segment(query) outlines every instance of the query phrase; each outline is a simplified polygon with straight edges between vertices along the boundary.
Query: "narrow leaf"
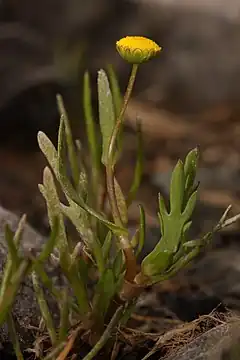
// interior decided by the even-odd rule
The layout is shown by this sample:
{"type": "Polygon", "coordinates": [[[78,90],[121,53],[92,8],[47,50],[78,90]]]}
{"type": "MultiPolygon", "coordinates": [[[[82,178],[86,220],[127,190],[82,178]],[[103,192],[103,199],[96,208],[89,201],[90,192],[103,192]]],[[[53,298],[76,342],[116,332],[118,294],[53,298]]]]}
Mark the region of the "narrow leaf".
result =
{"type": "Polygon", "coordinates": [[[58,172],[58,170],[57,172],[58,162],[58,158],[57,151],[50,139],[48,138],[46,134],[41,131],[39,131],[38,134],[38,143],[41,150],[45,156],[49,164],[53,170],[55,175],[56,177],[58,172]]]}
{"type": "Polygon", "coordinates": [[[128,236],[128,230],[121,227],[120,227],[109,221],[102,215],[96,212],[85,204],[84,208],[85,208],[88,213],[94,216],[100,221],[107,227],[116,235],[119,236],[119,235],[128,236]]]}
{"type": "Polygon", "coordinates": [[[10,228],[8,224],[6,224],[5,229],[5,239],[7,243],[9,255],[13,265],[13,271],[18,267],[20,260],[19,256],[18,255],[18,251],[16,246],[14,242],[14,233],[10,228]]]}
{"type": "Polygon", "coordinates": [[[118,250],[117,254],[114,260],[113,267],[113,271],[115,278],[116,282],[118,280],[123,268],[123,255],[121,250],[118,250]]]}
{"type": "Polygon", "coordinates": [[[176,214],[181,214],[182,210],[184,194],[184,181],[185,183],[184,174],[184,169],[182,161],[179,160],[173,171],[171,180],[170,193],[170,212],[176,214]]]}
{"type": "Polygon", "coordinates": [[[91,89],[90,84],[89,73],[85,72],[84,76],[83,95],[83,100],[84,116],[86,127],[87,136],[89,147],[91,159],[92,166],[93,186],[95,186],[98,184],[100,168],[101,150],[99,146],[99,142],[97,138],[96,131],[96,126],[93,115],[92,108],[91,89]]]}
{"type": "Polygon", "coordinates": [[[99,117],[100,125],[102,136],[102,162],[105,166],[107,163],[108,150],[115,123],[115,117],[113,103],[112,95],[109,84],[107,76],[104,70],[100,70],[98,73],[98,90],[99,112],[99,117]]]}
{"type": "Polygon", "coordinates": [[[191,196],[189,199],[185,209],[182,215],[184,218],[186,223],[189,220],[192,215],[194,209],[196,205],[197,195],[197,191],[195,191],[191,196]]]}
{"type": "Polygon", "coordinates": [[[17,360],[24,360],[24,358],[21,349],[20,343],[16,329],[14,322],[14,320],[11,312],[10,312],[7,317],[7,322],[10,338],[13,345],[14,350],[17,360]]]}
{"type": "Polygon", "coordinates": [[[51,340],[53,346],[56,342],[57,338],[56,331],[54,327],[54,324],[53,319],[46,300],[45,297],[44,293],[39,283],[37,275],[34,271],[32,274],[32,280],[34,289],[37,299],[41,312],[41,314],[43,318],[45,324],[51,340]]]}
{"type": "Polygon", "coordinates": [[[28,272],[28,271],[30,267],[30,262],[27,258],[26,260],[22,260],[21,264],[19,265],[18,269],[12,277],[8,284],[8,286],[3,294],[0,299],[0,327],[4,322],[5,320],[9,310],[10,310],[15,300],[16,296],[17,293],[20,287],[23,280],[28,272]]]}
{"type": "Polygon", "coordinates": [[[106,269],[99,280],[98,285],[97,283],[93,302],[93,306],[94,312],[97,312],[96,317],[99,313],[99,317],[103,319],[109,306],[111,300],[115,293],[115,284],[113,271],[110,269],[106,269]]]}
{"type": "Polygon", "coordinates": [[[139,205],[140,215],[140,221],[138,237],[138,247],[136,252],[136,256],[138,256],[141,252],[143,248],[145,242],[146,234],[146,226],[145,213],[144,209],[142,205],[139,205]]]}
{"type": "Polygon", "coordinates": [[[64,341],[67,337],[67,333],[69,324],[69,313],[68,296],[67,289],[63,289],[62,294],[62,300],[60,304],[60,325],[59,330],[58,341],[60,342],[64,341]]]}
{"type": "Polygon", "coordinates": [[[62,265],[64,261],[65,266],[68,266],[70,259],[69,254],[67,237],[65,229],[64,221],[62,213],[61,213],[59,197],[58,196],[54,180],[51,170],[46,166],[43,173],[43,185],[38,187],[45,199],[47,204],[48,216],[51,228],[54,226],[54,221],[56,217],[59,219],[57,243],[56,245],[60,252],[62,265]]]}
{"type": "Polygon", "coordinates": [[[65,131],[65,135],[68,151],[70,164],[75,186],[77,186],[78,182],[79,174],[78,160],[74,143],[71,129],[70,124],[66,110],[61,95],[57,94],[57,102],[62,121],[64,122],[65,131]]]}
{"type": "Polygon", "coordinates": [[[122,105],[123,99],[118,81],[117,77],[112,65],[108,65],[107,69],[112,93],[114,107],[115,117],[117,118],[120,112],[122,105]]]}
{"type": "Polygon", "coordinates": [[[50,238],[49,239],[46,243],[37,260],[44,263],[49,257],[50,255],[53,251],[56,244],[59,233],[59,218],[57,217],[53,219],[53,224],[51,230],[50,238]]]}
{"type": "Polygon", "coordinates": [[[195,148],[187,154],[184,164],[184,170],[185,176],[187,179],[187,181],[185,189],[187,190],[194,185],[194,181],[195,181],[197,167],[198,163],[199,153],[197,148],[195,148]]]}
{"type": "Polygon", "coordinates": [[[111,231],[108,231],[107,236],[105,238],[102,248],[103,257],[105,262],[107,262],[111,248],[112,244],[112,239],[113,235],[111,231]]]}
{"type": "MultiPolygon", "coordinates": [[[[122,96],[119,84],[116,73],[115,72],[112,65],[108,65],[107,69],[110,85],[111,90],[113,99],[114,111],[116,120],[119,115],[122,107],[123,101],[123,96],[122,96]]],[[[117,141],[117,149],[116,153],[114,157],[114,162],[116,162],[121,153],[123,140],[123,123],[122,123],[119,129],[117,141]]]]}

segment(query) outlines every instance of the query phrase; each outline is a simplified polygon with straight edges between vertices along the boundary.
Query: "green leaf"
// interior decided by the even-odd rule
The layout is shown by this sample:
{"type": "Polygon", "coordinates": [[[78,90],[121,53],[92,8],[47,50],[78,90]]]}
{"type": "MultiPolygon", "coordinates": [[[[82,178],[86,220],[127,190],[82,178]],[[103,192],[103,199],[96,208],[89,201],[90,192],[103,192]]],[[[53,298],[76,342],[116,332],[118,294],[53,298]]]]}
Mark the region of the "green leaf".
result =
{"type": "Polygon", "coordinates": [[[164,224],[167,220],[169,216],[165,203],[163,196],[159,193],[158,195],[159,205],[159,211],[158,215],[160,222],[160,227],[162,234],[164,230],[164,224]]]}
{"type": "Polygon", "coordinates": [[[63,216],[61,212],[60,203],[59,199],[55,185],[53,176],[51,170],[46,166],[43,173],[43,185],[39,185],[39,189],[46,200],[48,213],[48,217],[51,228],[53,229],[55,219],[58,218],[59,224],[59,228],[56,247],[59,249],[60,255],[61,261],[60,259],[61,264],[65,269],[68,268],[70,261],[69,248],[65,228],[63,216]]]}
{"type": "Polygon", "coordinates": [[[34,291],[41,311],[41,314],[45,324],[51,340],[53,346],[56,342],[57,338],[56,331],[54,327],[54,324],[53,319],[46,300],[45,297],[44,293],[39,283],[37,274],[33,271],[32,275],[32,279],[34,291]]]}
{"type": "Polygon", "coordinates": [[[61,342],[67,339],[69,325],[69,310],[68,297],[68,293],[67,289],[63,289],[62,292],[62,300],[60,304],[59,303],[60,309],[60,324],[58,334],[58,342],[61,342]]]}
{"type": "Polygon", "coordinates": [[[27,274],[29,270],[31,264],[29,259],[26,259],[22,260],[19,266],[17,271],[14,273],[9,282],[7,287],[2,295],[0,299],[0,326],[3,324],[6,318],[8,313],[12,306],[16,298],[17,293],[20,287],[23,280],[27,274]]]}
{"type": "Polygon", "coordinates": [[[106,269],[105,271],[100,278],[97,284],[95,289],[95,293],[93,301],[93,309],[94,313],[96,316],[100,321],[100,323],[104,321],[104,317],[107,311],[111,300],[115,293],[116,289],[116,284],[115,284],[113,271],[110,269],[106,269]]]}
{"type": "Polygon", "coordinates": [[[113,263],[113,267],[112,267],[116,282],[118,280],[123,268],[124,263],[123,261],[123,257],[122,250],[118,250],[115,258],[113,263]]]}
{"type": "Polygon", "coordinates": [[[184,191],[184,182],[183,163],[179,161],[174,170],[172,176],[170,200],[171,204],[171,208],[170,213],[168,213],[163,199],[159,193],[159,215],[162,237],[151,253],[145,257],[142,263],[142,273],[150,277],[159,275],[163,276],[170,269],[173,264],[174,256],[178,256],[177,253],[181,246],[182,242],[186,241],[185,237],[186,233],[187,225],[194,209],[196,202],[196,192],[192,194],[183,213],[182,212],[182,203],[184,191]]]}
{"type": "Polygon", "coordinates": [[[198,163],[199,156],[199,152],[197,148],[196,148],[192,150],[187,154],[184,164],[184,171],[186,180],[185,191],[189,190],[194,184],[195,180],[197,167],[198,163]]]}
{"type": "Polygon", "coordinates": [[[69,121],[65,107],[61,95],[57,94],[57,101],[58,107],[61,117],[61,121],[64,122],[65,136],[69,157],[70,164],[74,182],[75,186],[78,184],[79,172],[78,160],[74,143],[71,129],[69,121]]]}
{"type": "Polygon", "coordinates": [[[184,177],[184,168],[183,164],[181,160],[179,160],[173,171],[171,180],[170,193],[170,213],[181,214],[183,205],[184,191],[185,178],[184,177]]]}
{"type": "Polygon", "coordinates": [[[146,236],[146,226],[145,213],[144,209],[142,205],[139,205],[140,215],[140,222],[138,238],[138,247],[136,252],[136,256],[138,256],[141,252],[143,248],[146,236]]]}
{"type": "MultiPolygon", "coordinates": [[[[66,197],[72,200],[85,210],[91,215],[95,217],[105,225],[117,235],[128,235],[127,230],[116,225],[104,218],[104,216],[97,212],[86,204],[84,204],[83,200],[78,195],[67,177],[62,171],[64,167],[62,164],[58,165],[59,161],[56,149],[55,148],[52,143],[44,133],[40,132],[38,134],[38,139],[39,145],[42,151],[46,157],[53,170],[55,175],[59,182],[66,197]],[[60,167],[60,172],[58,171],[60,167]]],[[[40,191],[43,192],[43,187],[39,186],[40,191]]]]}
{"type": "Polygon", "coordinates": [[[41,131],[39,131],[38,134],[38,143],[40,148],[42,152],[45,156],[52,169],[56,177],[57,177],[58,173],[58,156],[57,151],[50,139],[48,138],[46,134],[41,131]]]}
{"type": "Polygon", "coordinates": [[[21,242],[24,229],[24,227],[26,224],[26,217],[27,219],[26,215],[24,215],[21,217],[16,230],[14,234],[14,242],[17,248],[20,243],[21,242]]]}
{"type": "Polygon", "coordinates": [[[115,117],[117,118],[120,113],[123,101],[123,99],[118,81],[117,77],[112,65],[108,65],[107,69],[112,93],[114,107],[115,117]]]}
{"type": "MultiPolygon", "coordinates": [[[[65,195],[74,200],[79,202],[81,200],[78,196],[72,185],[65,174],[65,167],[60,156],[58,154],[53,144],[50,140],[43,132],[39,132],[38,135],[38,142],[41,150],[45,156],[49,163],[54,173],[54,174],[59,182],[65,195]]],[[[62,139],[63,135],[62,130],[63,132],[63,122],[61,122],[60,131],[60,135],[59,133],[60,140],[62,139]]],[[[62,152],[63,147],[64,146],[59,145],[59,150],[60,148],[62,152]]],[[[43,188],[39,186],[40,190],[43,188]]]]}
{"type": "Polygon", "coordinates": [[[13,268],[12,269],[13,272],[15,272],[20,263],[21,259],[19,257],[17,248],[14,242],[14,233],[10,228],[8,224],[6,224],[5,227],[5,240],[7,243],[9,256],[11,260],[13,268]]]}
{"type": "Polygon", "coordinates": [[[21,350],[21,347],[17,332],[14,321],[13,317],[12,312],[9,312],[9,315],[8,313],[6,321],[8,328],[8,330],[11,342],[13,346],[16,357],[17,360],[24,360],[24,357],[21,350]]]}
{"type": "Polygon", "coordinates": [[[108,152],[110,142],[114,127],[115,123],[115,117],[113,103],[112,95],[109,84],[107,76],[104,70],[100,70],[98,73],[98,90],[99,112],[99,117],[100,125],[102,136],[102,162],[105,166],[107,164],[108,152]]]}
{"type": "Polygon", "coordinates": [[[61,210],[66,217],[70,219],[73,224],[76,228],[79,234],[83,241],[87,246],[91,248],[92,246],[93,238],[93,234],[91,230],[88,216],[87,212],[80,207],[75,203],[69,199],[70,203],[70,206],[67,206],[61,203],[60,206],[61,210]]]}
{"type": "Polygon", "coordinates": [[[127,200],[127,205],[130,206],[135,197],[141,183],[143,172],[143,157],[144,159],[143,152],[143,139],[142,134],[141,127],[140,123],[138,123],[137,130],[137,137],[138,141],[137,152],[137,159],[135,167],[133,180],[129,193],[127,200]]]}
{"type": "MultiPolygon", "coordinates": [[[[61,302],[62,298],[62,294],[61,291],[56,288],[53,281],[47,274],[44,267],[44,264],[41,263],[35,259],[32,259],[33,263],[32,269],[37,273],[43,284],[58,301],[59,302],[61,302]]],[[[68,299],[69,306],[70,306],[72,310],[74,310],[77,314],[81,314],[81,312],[78,308],[75,302],[76,301],[73,301],[72,297],[69,296],[68,299]]]]}
{"type": "Polygon", "coordinates": [[[162,246],[160,248],[161,240],[156,246],[153,251],[144,258],[141,264],[141,272],[146,276],[152,278],[153,276],[165,274],[167,270],[171,267],[173,260],[174,252],[170,250],[166,249],[162,246]]]}
{"type": "Polygon", "coordinates": [[[79,197],[82,198],[84,202],[87,202],[88,196],[88,180],[87,175],[85,171],[81,171],[79,175],[79,180],[77,189],[78,191],[79,197]]]}
{"type": "MultiPolygon", "coordinates": [[[[1,279],[0,288],[0,299],[4,296],[5,292],[9,285],[11,276],[16,270],[16,269],[20,264],[20,258],[14,260],[11,257],[11,255],[9,251],[7,258],[6,265],[5,264],[3,275],[1,279]]],[[[18,245],[19,245],[22,238],[22,235],[26,221],[26,215],[23,215],[20,220],[16,231],[13,235],[14,246],[18,249],[18,245]]],[[[13,251],[15,251],[14,248],[13,251]]],[[[18,252],[17,255],[18,257],[18,252]]]]}
{"type": "Polygon", "coordinates": [[[66,157],[67,152],[66,151],[65,132],[65,127],[64,120],[63,116],[61,116],[59,129],[58,134],[58,147],[57,151],[58,163],[58,167],[57,165],[58,172],[65,174],[66,170],[66,166],[65,165],[67,161],[67,155],[66,157]]]}
{"type": "Polygon", "coordinates": [[[118,226],[111,222],[106,219],[103,215],[96,212],[85,204],[84,208],[85,208],[88,213],[94,216],[100,221],[116,235],[118,236],[122,235],[124,236],[128,236],[128,230],[124,228],[118,226]]]}
{"type": "Polygon", "coordinates": [[[139,240],[139,229],[137,229],[132,237],[130,242],[133,249],[134,247],[134,249],[138,246],[139,240]]]}
{"type": "Polygon", "coordinates": [[[91,159],[92,166],[93,182],[93,186],[97,186],[99,179],[100,168],[101,150],[99,146],[99,142],[96,133],[96,126],[93,115],[92,108],[91,91],[89,73],[85,72],[84,76],[83,95],[83,100],[84,116],[89,147],[91,159]]]}
{"type": "MultiPolygon", "coordinates": [[[[112,65],[108,65],[107,70],[108,70],[108,74],[113,100],[115,119],[117,119],[121,111],[122,106],[123,102],[123,98],[118,81],[117,76],[114,70],[112,65]]],[[[122,150],[123,140],[123,122],[120,126],[118,133],[117,144],[117,149],[115,154],[113,158],[115,163],[118,159],[120,155],[122,150]]]]}
{"type": "Polygon", "coordinates": [[[59,219],[60,218],[56,217],[53,220],[53,222],[50,236],[49,240],[45,244],[43,249],[38,257],[37,261],[44,263],[49,257],[53,251],[57,242],[59,233],[60,232],[59,219]]]}
{"type": "Polygon", "coordinates": [[[120,186],[116,179],[117,178],[114,178],[115,196],[116,194],[117,203],[118,207],[122,222],[124,225],[127,224],[128,220],[128,213],[127,206],[125,198],[123,194],[120,186]]]}
{"type": "Polygon", "coordinates": [[[185,219],[185,221],[188,221],[192,215],[196,205],[197,197],[197,191],[195,191],[190,197],[186,205],[186,207],[182,215],[185,219]]]}
{"type": "Polygon", "coordinates": [[[91,250],[94,256],[98,266],[99,271],[102,272],[104,269],[104,264],[103,257],[101,249],[101,245],[96,234],[92,230],[89,221],[88,213],[81,207],[77,204],[69,199],[70,206],[66,206],[61,203],[61,208],[65,216],[68,217],[76,228],[86,246],[91,250]]]}
{"type": "Polygon", "coordinates": [[[112,241],[113,235],[111,231],[108,231],[108,232],[105,238],[104,242],[102,246],[102,251],[104,260],[106,263],[109,258],[110,251],[112,246],[112,241]]]}

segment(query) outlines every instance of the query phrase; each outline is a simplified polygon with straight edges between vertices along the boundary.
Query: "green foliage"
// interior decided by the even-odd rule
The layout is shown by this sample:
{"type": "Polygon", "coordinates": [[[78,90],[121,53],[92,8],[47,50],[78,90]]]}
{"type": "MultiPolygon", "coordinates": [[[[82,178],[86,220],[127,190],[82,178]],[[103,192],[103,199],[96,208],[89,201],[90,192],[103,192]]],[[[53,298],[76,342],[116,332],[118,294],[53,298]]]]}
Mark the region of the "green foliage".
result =
{"type": "Polygon", "coordinates": [[[162,236],[155,248],[142,262],[142,273],[148,277],[152,278],[158,275],[162,275],[171,271],[179,257],[180,252],[182,257],[186,254],[182,251],[183,247],[187,240],[188,232],[192,223],[191,219],[193,211],[195,207],[197,195],[197,191],[194,185],[195,181],[195,173],[197,157],[198,157],[197,151],[194,150],[193,152],[189,153],[184,164],[179,160],[172,174],[170,190],[170,209],[168,213],[163,197],[159,193],[159,217],[162,236]],[[194,158],[190,162],[189,158],[194,158]],[[194,153],[195,157],[192,156],[194,153]]]}
{"type": "Polygon", "coordinates": [[[99,117],[100,127],[102,135],[102,164],[106,165],[108,158],[108,149],[115,123],[115,116],[113,100],[107,75],[103,69],[98,72],[98,95],[99,117]]]}
{"type": "Polygon", "coordinates": [[[189,239],[189,232],[192,222],[192,215],[197,201],[198,185],[196,179],[199,153],[198,148],[190,151],[183,162],[178,160],[171,177],[169,209],[165,198],[159,193],[159,223],[162,235],[153,251],[144,258],[139,272],[136,259],[143,249],[146,238],[146,225],[144,208],[139,204],[139,226],[131,239],[128,227],[128,209],[135,197],[140,185],[143,169],[143,141],[140,123],[137,130],[138,142],[137,157],[132,185],[128,194],[124,194],[115,175],[115,164],[121,153],[124,116],[138,69],[134,65],[125,96],[121,95],[116,75],[111,67],[108,68],[109,79],[104,69],[99,71],[97,84],[99,103],[99,125],[94,121],[89,74],[85,72],[83,87],[83,101],[84,115],[90,160],[90,166],[86,166],[80,141],[73,138],[68,118],[61,96],[56,96],[61,117],[60,122],[57,149],[43,131],[38,133],[39,146],[48,163],[43,172],[43,182],[38,186],[46,202],[51,233],[49,239],[38,256],[31,253],[27,254],[19,250],[25,219],[22,218],[15,234],[7,225],[5,235],[8,251],[8,256],[0,284],[0,326],[7,321],[18,358],[22,360],[22,356],[11,313],[11,309],[16,295],[24,278],[30,275],[43,319],[52,344],[51,352],[47,354],[46,359],[57,356],[64,348],[73,316],[80,321],[85,334],[94,334],[96,344],[84,360],[91,360],[109,340],[114,329],[119,325],[127,322],[141,291],[151,284],[168,279],[198,255],[208,244],[215,232],[237,220],[239,216],[227,220],[229,207],[215,228],[200,239],[194,240],[189,239]],[[44,264],[57,254],[59,269],[68,281],[68,288],[59,290],[49,277],[44,264]],[[56,325],[48,305],[43,288],[47,288],[59,306],[60,322],[56,325]],[[70,237],[66,224],[66,219],[74,226],[77,234],[76,238],[70,237]],[[102,194],[106,194],[106,198],[111,208],[110,214],[106,209],[102,194]],[[98,134],[101,134],[101,146],[98,145],[98,134]],[[88,291],[91,283],[92,292],[88,291]]]}

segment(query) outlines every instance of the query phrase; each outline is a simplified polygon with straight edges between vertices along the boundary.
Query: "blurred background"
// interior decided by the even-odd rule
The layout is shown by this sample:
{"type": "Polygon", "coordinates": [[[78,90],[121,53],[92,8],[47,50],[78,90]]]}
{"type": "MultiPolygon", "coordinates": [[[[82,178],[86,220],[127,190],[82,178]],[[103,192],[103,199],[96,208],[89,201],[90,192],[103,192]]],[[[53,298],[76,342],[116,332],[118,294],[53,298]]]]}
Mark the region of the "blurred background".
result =
{"type": "MultiPolygon", "coordinates": [[[[41,181],[45,161],[39,151],[36,141],[37,130],[44,130],[55,142],[59,120],[55,96],[58,91],[62,94],[76,135],[84,142],[86,138],[82,115],[82,75],[87,68],[90,72],[93,88],[95,109],[97,114],[96,87],[97,71],[111,63],[116,70],[123,92],[126,86],[130,68],[118,55],[115,49],[115,41],[127,35],[143,35],[151,38],[164,48],[159,57],[140,67],[133,97],[127,111],[126,120],[124,155],[118,167],[118,178],[126,191],[131,181],[133,165],[136,157],[134,132],[137,118],[141,120],[144,135],[145,159],[143,182],[136,201],[130,209],[131,227],[138,221],[138,205],[139,201],[146,207],[148,227],[153,230],[149,236],[149,247],[158,239],[159,233],[155,234],[154,230],[157,225],[157,195],[160,190],[167,195],[170,172],[179,157],[183,158],[192,147],[199,146],[201,154],[199,177],[201,184],[200,198],[193,230],[194,235],[210,230],[228,205],[232,204],[234,213],[240,212],[240,18],[240,2],[235,0],[94,0],[0,0],[0,205],[18,214],[27,213],[29,222],[44,235],[48,232],[45,205],[36,185],[41,181]]],[[[239,242],[239,224],[217,239],[215,251],[206,257],[194,279],[199,287],[202,282],[204,290],[240,309],[239,266],[240,261],[239,242]]]]}

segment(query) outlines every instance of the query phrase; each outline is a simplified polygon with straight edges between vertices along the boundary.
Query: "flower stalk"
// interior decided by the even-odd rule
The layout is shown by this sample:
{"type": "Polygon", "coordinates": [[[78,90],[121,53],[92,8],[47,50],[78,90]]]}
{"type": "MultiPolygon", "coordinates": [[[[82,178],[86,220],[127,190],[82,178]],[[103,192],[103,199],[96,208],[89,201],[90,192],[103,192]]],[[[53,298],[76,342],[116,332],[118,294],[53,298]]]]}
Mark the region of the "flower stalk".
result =
{"type": "MultiPolygon", "coordinates": [[[[133,64],[132,69],[127,88],[123,101],[123,104],[115,126],[113,130],[109,145],[108,152],[108,161],[106,165],[106,178],[107,188],[112,215],[116,225],[120,226],[124,225],[122,221],[118,206],[115,190],[114,179],[114,158],[117,139],[123,123],[126,110],[127,106],[129,102],[135,81],[138,68],[138,64],[133,64]]],[[[126,264],[126,272],[125,276],[127,281],[132,281],[136,275],[136,269],[137,265],[135,257],[129,239],[125,236],[119,236],[119,240],[122,248],[124,252],[126,264]]]]}
{"type": "Polygon", "coordinates": [[[108,194],[111,208],[114,220],[116,225],[123,226],[117,203],[114,184],[114,157],[116,144],[118,135],[121,129],[124,119],[124,115],[131,96],[131,95],[135,81],[138,68],[138,64],[133,64],[133,65],[126,92],[123,100],[123,104],[111,137],[108,150],[108,162],[106,168],[106,174],[108,194]]]}

